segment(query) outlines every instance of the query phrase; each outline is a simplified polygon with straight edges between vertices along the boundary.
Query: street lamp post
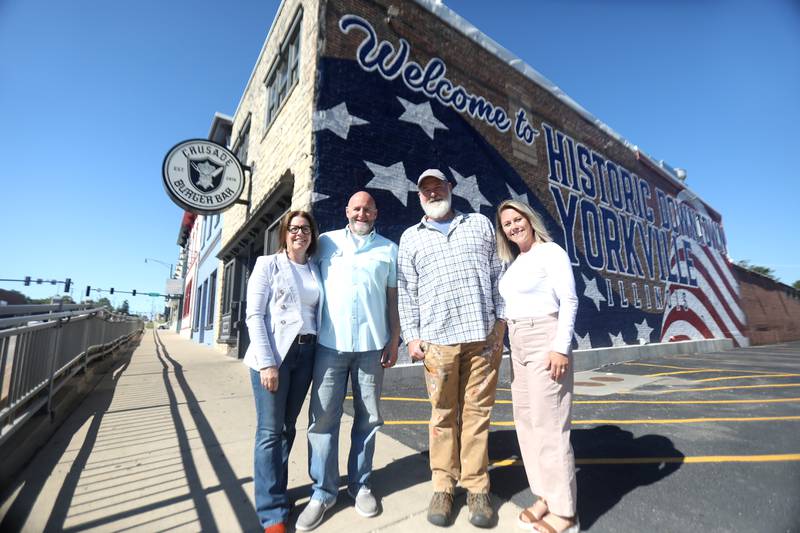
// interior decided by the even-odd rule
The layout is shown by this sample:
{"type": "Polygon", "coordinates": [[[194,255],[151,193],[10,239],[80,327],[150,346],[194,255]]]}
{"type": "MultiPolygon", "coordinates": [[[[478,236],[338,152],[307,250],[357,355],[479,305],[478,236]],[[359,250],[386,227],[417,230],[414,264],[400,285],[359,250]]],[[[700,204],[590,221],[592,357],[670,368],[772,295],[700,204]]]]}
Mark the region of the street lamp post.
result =
{"type": "Polygon", "coordinates": [[[163,261],[152,258],[145,258],[143,262],[148,263],[149,260],[150,261],[160,264],[165,267],[169,269],[170,275],[169,273],[170,280],[173,276],[173,264],[164,262],[163,261]]]}

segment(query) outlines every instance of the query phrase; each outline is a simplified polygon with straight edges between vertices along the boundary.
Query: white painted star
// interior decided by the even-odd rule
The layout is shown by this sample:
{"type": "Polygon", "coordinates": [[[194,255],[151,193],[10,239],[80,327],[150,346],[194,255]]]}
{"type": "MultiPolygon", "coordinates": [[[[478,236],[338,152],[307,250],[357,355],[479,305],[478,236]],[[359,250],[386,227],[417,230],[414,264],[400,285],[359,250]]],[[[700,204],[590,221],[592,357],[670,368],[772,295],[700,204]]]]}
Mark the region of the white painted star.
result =
{"type": "Polygon", "coordinates": [[[590,279],[586,277],[583,273],[581,273],[585,286],[583,295],[593,301],[593,302],[596,305],[598,312],[600,309],[599,301],[606,301],[606,299],[602,293],[598,289],[596,279],[590,279]]]}
{"type": "Polygon", "coordinates": [[[327,129],[343,139],[347,140],[349,133],[350,127],[355,126],[368,124],[369,122],[360,118],[350,114],[348,110],[345,101],[334,107],[326,110],[319,110],[314,112],[312,120],[312,131],[316,132],[327,129]]]}
{"type": "Polygon", "coordinates": [[[450,167],[452,173],[457,184],[452,188],[452,194],[464,198],[470,205],[474,212],[480,213],[480,209],[481,205],[491,206],[492,205],[480,191],[477,181],[477,177],[474,175],[468,177],[464,177],[454,169],[450,167]]]}
{"type": "Polygon", "coordinates": [[[408,196],[408,192],[416,192],[417,188],[416,184],[408,179],[402,161],[386,167],[368,161],[364,161],[373,174],[373,178],[367,183],[366,188],[380,189],[389,191],[405,206],[407,206],[408,196]]]}
{"type": "Polygon", "coordinates": [[[527,194],[524,192],[520,194],[517,194],[512,187],[508,184],[506,184],[511,199],[517,201],[521,202],[527,205],[529,205],[527,194]]]}
{"type": "Polygon", "coordinates": [[[627,344],[624,340],[621,331],[619,334],[615,335],[610,332],[608,334],[610,338],[613,347],[621,346],[625,346],[627,344]]]}
{"type": "Polygon", "coordinates": [[[582,337],[577,334],[577,332],[573,333],[575,339],[577,343],[577,350],[583,350],[592,348],[590,334],[587,330],[587,333],[582,337]]]}
{"type": "Polygon", "coordinates": [[[646,318],[643,318],[642,323],[634,323],[637,330],[637,339],[643,339],[645,343],[649,343],[651,339],[651,334],[654,328],[650,327],[648,322],[647,322],[646,318]]]}
{"type": "Polygon", "coordinates": [[[330,198],[330,196],[325,194],[314,191],[311,196],[312,202],[313,203],[314,203],[330,198]]]}
{"type": "Polygon", "coordinates": [[[400,97],[396,97],[406,110],[403,113],[398,119],[409,123],[416,124],[421,127],[430,138],[434,140],[434,134],[436,129],[448,130],[448,128],[434,116],[430,103],[427,101],[421,104],[415,104],[400,97]]]}

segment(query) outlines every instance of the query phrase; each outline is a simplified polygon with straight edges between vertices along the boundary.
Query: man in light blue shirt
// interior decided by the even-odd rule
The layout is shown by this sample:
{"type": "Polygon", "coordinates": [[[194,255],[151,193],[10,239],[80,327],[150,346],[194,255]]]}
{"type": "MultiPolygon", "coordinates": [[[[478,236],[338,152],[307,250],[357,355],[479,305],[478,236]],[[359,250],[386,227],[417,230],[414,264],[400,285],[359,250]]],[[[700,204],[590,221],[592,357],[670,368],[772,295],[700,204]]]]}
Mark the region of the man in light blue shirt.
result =
{"type": "Polygon", "coordinates": [[[356,512],[367,518],[378,514],[378,504],[371,491],[370,482],[376,434],[383,422],[378,409],[384,370],[396,363],[400,329],[397,308],[397,245],[376,233],[373,227],[378,214],[374,200],[368,192],[360,191],[351,197],[346,208],[347,226],[343,229],[325,233],[319,237],[317,257],[326,296],[318,332],[313,379],[308,436],[311,456],[310,473],[313,481],[311,501],[297,520],[296,529],[302,531],[312,530],[321,523],[325,512],[334,504],[338,493],[338,438],[348,376],[353,390],[354,416],[348,465],[348,494],[355,499],[356,512]]]}

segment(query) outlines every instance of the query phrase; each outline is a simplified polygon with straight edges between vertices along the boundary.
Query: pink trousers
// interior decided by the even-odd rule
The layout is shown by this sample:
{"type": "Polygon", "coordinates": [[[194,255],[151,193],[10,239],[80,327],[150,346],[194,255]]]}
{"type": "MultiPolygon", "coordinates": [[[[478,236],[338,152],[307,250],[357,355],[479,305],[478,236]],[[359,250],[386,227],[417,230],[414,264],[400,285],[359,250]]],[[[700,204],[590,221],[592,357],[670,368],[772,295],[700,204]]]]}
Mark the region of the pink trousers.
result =
{"type": "Polygon", "coordinates": [[[547,368],[551,343],[556,332],[557,320],[553,315],[540,318],[509,320],[509,330],[513,376],[512,381],[512,398],[515,426],[527,477],[532,491],[546,502],[550,511],[557,515],[568,517],[574,516],[576,512],[576,483],[573,451],[570,442],[570,434],[573,387],[572,363],[558,383],[552,379],[547,368]]]}

